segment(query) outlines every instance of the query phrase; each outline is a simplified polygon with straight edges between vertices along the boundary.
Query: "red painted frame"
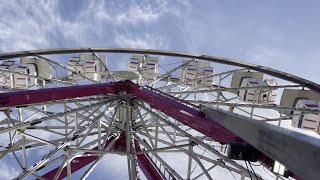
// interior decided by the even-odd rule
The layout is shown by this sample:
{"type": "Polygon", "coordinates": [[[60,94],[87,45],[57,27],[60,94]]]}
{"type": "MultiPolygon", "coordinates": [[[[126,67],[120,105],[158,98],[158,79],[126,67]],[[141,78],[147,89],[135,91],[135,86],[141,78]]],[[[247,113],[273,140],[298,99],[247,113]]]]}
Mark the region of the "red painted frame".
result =
{"type": "MultiPolygon", "coordinates": [[[[31,104],[43,103],[53,101],[99,95],[113,94],[117,94],[121,92],[130,94],[147,103],[152,107],[159,110],[164,113],[186,125],[223,144],[228,144],[232,142],[243,142],[243,140],[233,133],[210,118],[200,111],[183,104],[173,99],[164,96],[159,93],[149,90],[131,82],[132,81],[126,81],[124,82],[106,83],[102,84],[86,85],[66,87],[31,90],[3,93],[0,94],[0,108],[15,107],[25,106],[31,104]]],[[[157,171],[148,158],[138,155],[138,163],[141,168],[148,178],[153,179],[158,179],[157,171]],[[148,175],[147,171],[154,174],[148,175]],[[152,178],[151,175],[155,177],[157,178],[152,178]]],[[[79,157],[74,160],[81,162],[76,164],[72,163],[72,173],[78,170],[97,159],[97,156],[93,157],[79,157]]],[[[47,178],[53,177],[54,175],[58,168],[57,168],[42,176],[47,178]]],[[[66,169],[64,168],[60,177],[66,177],[66,169]]],[[[266,158],[262,153],[262,158],[266,158]]]]}

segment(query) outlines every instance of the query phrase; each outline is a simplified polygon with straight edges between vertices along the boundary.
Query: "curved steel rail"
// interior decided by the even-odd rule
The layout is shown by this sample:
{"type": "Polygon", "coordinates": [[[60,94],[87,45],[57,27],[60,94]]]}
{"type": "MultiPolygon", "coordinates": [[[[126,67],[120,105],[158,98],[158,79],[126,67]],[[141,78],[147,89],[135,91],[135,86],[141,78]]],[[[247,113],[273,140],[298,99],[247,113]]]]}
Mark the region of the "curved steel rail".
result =
{"type": "Polygon", "coordinates": [[[263,66],[252,64],[230,59],[212,56],[196,54],[187,53],[171,51],[159,50],[142,49],[120,48],[61,48],[59,49],[51,49],[37,50],[25,51],[6,53],[0,54],[0,60],[6,60],[6,59],[22,57],[28,56],[45,55],[60,54],[83,53],[95,52],[106,53],[119,53],[142,54],[147,54],[167,56],[189,58],[194,58],[207,61],[236,66],[248,68],[254,70],[280,78],[286,80],[299,84],[312,90],[320,94],[320,85],[308,80],[288,73],[270,68],[263,66]]]}

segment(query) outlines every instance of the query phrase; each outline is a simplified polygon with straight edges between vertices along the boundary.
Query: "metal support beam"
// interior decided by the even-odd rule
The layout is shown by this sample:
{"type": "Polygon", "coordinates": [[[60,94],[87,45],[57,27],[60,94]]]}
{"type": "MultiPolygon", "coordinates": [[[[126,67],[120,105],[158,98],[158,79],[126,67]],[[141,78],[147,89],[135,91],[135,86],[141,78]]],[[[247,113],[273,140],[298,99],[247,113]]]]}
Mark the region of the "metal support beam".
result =
{"type": "Polygon", "coordinates": [[[94,107],[103,105],[107,102],[101,102],[97,103],[90,105],[75,109],[70,110],[65,112],[59,113],[46,117],[45,117],[38,119],[33,120],[28,122],[16,124],[12,126],[6,127],[0,129],[0,134],[3,133],[18,129],[24,129],[22,128],[32,127],[37,124],[41,123],[48,120],[53,119],[64,116],[64,115],[71,114],[76,112],[81,111],[94,107]]]}
{"type": "MultiPolygon", "coordinates": [[[[138,164],[140,168],[143,172],[145,176],[146,176],[148,180],[163,180],[165,179],[162,174],[156,167],[152,162],[147,154],[137,154],[137,158],[138,164]]],[[[137,151],[142,152],[143,152],[140,147],[138,142],[135,139],[135,147],[137,151]]]]}
{"type": "Polygon", "coordinates": [[[139,99],[147,103],[152,107],[156,109],[177,120],[183,124],[188,126],[200,132],[205,135],[210,137],[217,141],[222,143],[227,144],[231,142],[243,141],[231,132],[222,126],[217,123],[212,119],[207,117],[202,113],[196,109],[191,107],[187,104],[183,104],[170,97],[166,97],[162,94],[143,88],[138,87],[140,86],[131,86],[130,93],[139,99]]]}
{"type": "Polygon", "coordinates": [[[168,125],[175,129],[186,137],[190,140],[194,142],[199,145],[200,145],[206,149],[210,152],[216,155],[227,163],[228,163],[241,170],[247,174],[253,176],[254,174],[249,170],[238,164],[232,160],[228,158],[215,149],[211,146],[207,144],[195,137],[189,134],[185,131],[180,128],[174,123],[162,117],[151,110],[147,108],[143,105],[139,105],[141,108],[147,111],[151,114],[156,117],[163,122],[168,125]]]}
{"type": "Polygon", "coordinates": [[[159,77],[157,77],[157,79],[150,83],[149,86],[152,86],[164,78],[170,76],[172,72],[174,72],[179,69],[182,68],[183,68],[189,64],[189,63],[194,61],[194,59],[187,61],[178,66],[162,75],[159,77]]]}
{"type": "MultiPolygon", "coordinates": [[[[294,158],[292,158],[294,152],[288,148],[288,146],[296,148],[296,152],[305,152],[303,157],[314,161],[308,161],[308,166],[315,168],[317,164],[315,162],[319,161],[319,140],[315,140],[310,137],[302,135],[293,136],[294,132],[290,131],[283,132],[283,129],[271,128],[258,129],[261,128],[252,122],[256,122],[249,118],[245,119],[241,116],[229,113],[231,119],[225,120],[225,112],[221,113],[215,113],[214,116],[207,117],[202,113],[189,104],[182,104],[170,96],[166,96],[157,92],[143,88],[130,82],[120,82],[118,83],[80,86],[24,91],[9,93],[4,93],[0,94],[0,99],[1,107],[21,106],[29,104],[40,103],[56,100],[79,97],[99,95],[110,93],[126,92],[149,104],[152,107],[162,112],[204,134],[222,143],[227,143],[238,141],[243,141],[239,138],[245,139],[249,143],[256,146],[257,141],[266,143],[256,148],[272,158],[280,161],[280,163],[287,165],[288,168],[304,178],[301,174],[309,172],[308,170],[302,172],[295,166],[304,159],[294,158]],[[281,142],[281,139],[284,134],[288,141],[281,142]],[[233,126],[237,125],[234,130],[226,126],[232,124],[233,126]],[[264,147],[268,142],[275,146],[264,147]],[[270,139],[276,139],[273,143],[269,142],[270,139]],[[306,152],[310,152],[308,157],[306,152]],[[262,136],[259,140],[258,135],[262,136]],[[216,122],[222,122],[222,125],[216,122]],[[240,127],[243,128],[241,132],[240,127]],[[252,133],[255,132],[256,136],[252,133]],[[246,137],[246,135],[251,137],[246,137]]],[[[1,128],[0,132],[5,132],[34,125],[35,123],[39,123],[43,120],[52,118],[45,117],[35,121],[31,121],[27,123],[16,124],[11,127],[1,128]]],[[[31,174],[46,162],[42,160],[40,163],[28,170],[27,174],[31,174]]],[[[312,172],[308,177],[312,178],[315,172],[312,172]]],[[[165,123],[174,127],[176,126],[167,122],[165,123]]],[[[185,133],[183,130],[178,132],[185,133]]]]}
{"type": "Polygon", "coordinates": [[[116,82],[116,79],[115,78],[112,74],[108,68],[105,64],[106,63],[103,63],[99,56],[94,52],[92,52],[93,54],[99,61],[105,70],[108,74],[108,76],[106,73],[106,77],[110,76],[113,81],[116,82]]]}
{"type": "MultiPolygon", "coordinates": [[[[206,75],[187,81],[190,82],[194,82],[207,78],[211,77],[209,78],[211,78],[219,76],[226,74],[229,74],[234,72],[241,71],[245,70],[247,68],[242,68],[244,69],[237,69],[224,72],[213,74],[206,75]]],[[[158,89],[163,90],[161,89],[166,89],[175,87],[181,85],[183,85],[184,82],[178,82],[173,84],[162,86],[163,87],[158,87],[158,89]]]]}
{"type": "MultiPolygon", "coordinates": [[[[85,156],[83,157],[77,157],[70,163],[71,169],[71,173],[73,173],[79,170],[89,164],[93,162],[99,158],[99,156],[85,156]]],[[[49,172],[48,172],[41,177],[43,177],[47,179],[52,179],[58,171],[59,169],[59,167],[58,167],[49,172]]],[[[123,140],[124,136],[120,136],[115,143],[115,146],[113,147],[118,147],[116,148],[110,148],[113,150],[118,150],[117,148],[119,147],[123,147],[125,146],[123,140]]],[[[64,178],[67,177],[67,170],[64,166],[64,168],[62,168],[61,173],[58,179],[60,179],[59,180],[64,178]]],[[[107,142],[105,145],[106,148],[114,139],[114,137],[111,137],[107,142]]],[[[97,150],[98,147],[96,147],[91,150],[97,150]]],[[[90,154],[88,153],[84,153],[84,155],[90,154]]],[[[120,148],[120,150],[124,150],[122,149],[120,148]]]]}
{"type": "Polygon", "coordinates": [[[320,171],[315,170],[319,169],[320,155],[320,139],[319,139],[277,126],[258,121],[241,115],[228,112],[223,110],[217,109],[202,105],[201,110],[208,116],[213,118],[222,125],[235,133],[240,137],[265,154],[271,158],[276,160],[285,165],[290,170],[300,177],[307,179],[319,179],[320,175],[320,171]]]}
{"type": "Polygon", "coordinates": [[[112,84],[106,83],[104,84],[97,84],[91,85],[75,86],[69,87],[53,88],[34,90],[29,90],[13,92],[3,93],[0,94],[0,108],[8,107],[23,106],[30,104],[42,103],[45,102],[58,100],[75,98],[89,96],[99,95],[103,95],[109,93],[118,93],[116,82],[112,84]]]}
{"type": "Polygon", "coordinates": [[[287,107],[274,105],[258,104],[253,104],[239,103],[221,102],[211,101],[193,100],[185,100],[191,103],[206,105],[217,105],[233,107],[247,107],[261,109],[270,109],[278,111],[295,111],[302,112],[315,113],[319,113],[320,111],[317,109],[295,108],[297,107],[287,107]]]}
{"type": "Polygon", "coordinates": [[[301,85],[278,85],[274,86],[267,86],[251,87],[247,87],[229,88],[219,86],[216,88],[204,89],[198,90],[180,91],[175,91],[169,92],[167,93],[175,95],[178,94],[182,94],[205,93],[225,91],[230,92],[236,94],[233,92],[240,90],[253,89],[262,88],[264,90],[270,90],[276,88],[290,88],[301,87],[301,85]]]}
{"type": "Polygon", "coordinates": [[[103,114],[101,114],[93,120],[92,120],[91,124],[88,125],[79,130],[72,135],[73,136],[67,139],[67,140],[51,151],[46,155],[39,161],[33,166],[24,172],[19,175],[16,179],[23,179],[27,177],[38,169],[42,167],[47,162],[48,162],[51,157],[52,157],[59,151],[66,148],[71,142],[75,140],[78,136],[79,135],[96,123],[99,120],[103,117],[103,114]]]}
{"type": "MultiPolygon", "coordinates": [[[[180,180],[184,179],[176,172],[175,171],[175,170],[168,165],[160,156],[153,152],[150,152],[154,155],[153,156],[157,158],[157,160],[167,168],[167,172],[168,170],[176,179],[180,180]]],[[[150,150],[153,148],[151,147],[150,146],[150,145],[137,136],[135,136],[135,139],[148,150],[150,150]]],[[[144,172],[143,167],[141,167],[142,163],[141,165],[138,163],[143,172],[144,172]]],[[[151,171],[147,171],[150,172],[159,171],[157,170],[153,170],[151,171]]],[[[141,157],[142,154],[139,154],[141,155],[137,155],[141,157]]],[[[149,157],[149,160],[146,162],[151,161],[149,157]]],[[[163,173],[159,172],[160,173],[162,174],[163,173]]],[[[158,176],[157,174],[156,176],[158,176]]]]}

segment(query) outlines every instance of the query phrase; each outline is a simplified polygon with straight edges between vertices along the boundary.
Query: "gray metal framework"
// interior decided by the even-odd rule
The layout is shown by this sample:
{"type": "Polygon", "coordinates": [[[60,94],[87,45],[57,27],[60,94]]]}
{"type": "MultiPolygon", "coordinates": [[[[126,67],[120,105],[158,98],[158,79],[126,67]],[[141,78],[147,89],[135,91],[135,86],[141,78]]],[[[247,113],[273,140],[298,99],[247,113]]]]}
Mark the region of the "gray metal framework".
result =
{"type": "MultiPolygon", "coordinates": [[[[71,180],[74,169],[75,163],[84,157],[96,157],[83,173],[81,179],[87,179],[94,169],[106,155],[120,155],[127,158],[128,179],[140,179],[141,174],[139,155],[145,155],[163,179],[215,179],[214,174],[221,169],[232,178],[238,178],[242,180],[248,178],[263,179],[263,177],[245,167],[243,163],[229,159],[226,155],[227,146],[219,143],[209,138],[174,119],[138,100],[129,94],[119,94],[109,94],[98,96],[59,100],[19,107],[0,108],[5,118],[0,121],[0,137],[6,139],[7,146],[0,149],[0,160],[7,159],[15,163],[21,172],[17,179],[32,177],[40,179],[47,179],[48,170],[57,167],[51,179],[58,179],[61,175],[71,180]],[[184,158],[185,169],[177,170],[176,164],[171,162],[167,157],[176,154],[184,158]],[[35,162],[27,151],[34,152],[41,148],[48,148],[46,152],[35,162]],[[117,149],[120,138],[124,138],[125,149],[117,149]],[[49,135],[41,137],[35,134],[40,132],[49,135]]],[[[308,138],[304,135],[293,136],[291,131],[284,133],[277,127],[271,126],[265,123],[271,121],[281,122],[302,114],[320,113],[320,110],[310,110],[302,108],[288,107],[272,104],[243,103],[234,101],[237,97],[236,91],[256,88],[252,87],[244,87],[232,88],[221,86],[233,72],[253,70],[295,83],[293,84],[281,84],[273,87],[260,85],[260,89],[269,90],[273,88],[308,88],[320,94],[320,85],[302,78],[270,68],[219,57],[168,51],[140,49],[105,48],[67,48],[62,49],[34,50],[0,54],[0,60],[29,56],[35,56],[45,60],[56,70],[60,68],[78,75],[93,84],[102,83],[82,74],[78,73],[64,65],[56,62],[45,55],[81,53],[92,53],[101,61],[96,53],[144,54],[188,58],[192,60],[185,61],[168,70],[163,74],[158,74],[154,80],[145,84],[145,87],[160,94],[195,109],[200,109],[215,120],[219,116],[221,121],[217,121],[269,156],[279,161],[299,174],[314,179],[318,174],[311,168],[304,171],[306,167],[316,167],[319,157],[318,144],[310,144],[300,137],[308,138]],[[209,88],[190,87],[183,85],[180,78],[174,77],[173,73],[185,67],[191,62],[201,60],[234,66],[231,70],[215,73],[199,77],[189,82],[195,82],[205,78],[218,78],[216,84],[209,88]],[[294,155],[295,151],[289,150],[293,147],[315,153],[293,159],[287,158],[294,155]],[[279,112],[278,117],[274,118],[258,114],[258,110],[279,112]],[[313,162],[308,166],[289,166],[295,162],[306,162],[313,162]],[[282,147],[283,140],[290,142],[292,146],[282,147]],[[299,114],[284,115],[283,111],[293,111],[299,114]],[[254,136],[266,130],[259,140],[254,136]],[[219,110],[212,110],[213,107],[230,111],[226,113],[219,110]],[[207,100],[203,100],[202,94],[208,95],[207,100]],[[260,142],[261,138],[266,138],[264,144],[260,142]],[[266,146],[271,144],[275,149],[266,146]],[[246,116],[238,116],[237,112],[246,116]],[[249,133],[245,127],[249,127],[249,133]]],[[[55,83],[59,86],[76,86],[79,82],[62,77],[47,78],[25,74],[9,70],[0,69],[0,72],[16,74],[41,80],[35,87],[46,88],[55,83]]],[[[113,82],[118,81],[112,74],[113,70],[103,64],[104,73],[108,74],[104,81],[113,82]]],[[[267,169],[276,179],[287,179],[282,176],[267,169]]],[[[23,89],[8,88],[1,91],[20,91],[23,89]]]]}
{"type": "Polygon", "coordinates": [[[213,118],[225,127],[226,127],[244,139],[256,148],[265,153],[269,156],[279,161],[287,167],[292,170],[305,179],[318,179],[320,175],[320,172],[315,169],[318,169],[320,158],[320,139],[304,135],[300,133],[289,131],[286,129],[276,126],[257,121],[247,117],[225,111],[212,108],[205,106],[201,106],[201,110],[207,115],[213,118]]]}

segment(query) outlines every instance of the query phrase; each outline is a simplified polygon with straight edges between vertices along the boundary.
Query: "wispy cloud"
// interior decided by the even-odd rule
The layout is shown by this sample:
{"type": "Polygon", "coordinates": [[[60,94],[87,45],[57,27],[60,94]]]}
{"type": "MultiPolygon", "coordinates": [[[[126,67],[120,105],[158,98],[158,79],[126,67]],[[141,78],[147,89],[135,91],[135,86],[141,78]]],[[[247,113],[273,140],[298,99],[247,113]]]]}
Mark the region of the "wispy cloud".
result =
{"type": "MultiPolygon", "coordinates": [[[[138,4],[134,3],[130,3],[129,7],[118,6],[114,6],[116,5],[112,3],[106,4],[105,1],[101,2],[102,3],[92,5],[91,8],[97,6],[95,16],[96,17],[100,19],[109,21],[116,25],[131,24],[146,23],[150,23],[155,22],[163,15],[168,12],[167,9],[164,5],[156,4],[156,8],[150,4],[148,3],[138,4]]],[[[165,0],[163,4],[166,4],[165,0]]]]}
{"type": "Polygon", "coordinates": [[[115,42],[118,46],[123,47],[141,48],[146,49],[166,49],[167,45],[168,46],[166,41],[165,38],[159,35],[157,35],[146,33],[148,34],[143,34],[143,35],[138,37],[134,36],[131,34],[123,35],[125,34],[120,34],[116,36],[115,37],[115,42]]]}
{"type": "Polygon", "coordinates": [[[133,1],[118,1],[114,2],[98,1],[84,1],[82,6],[77,10],[70,9],[69,15],[62,14],[59,8],[64,5],[62,1],[29,1],[23,0],[19,1],[2,2],[0,5],[1,18],[0,25],[0,48],[2,52],[21,50],[46,48],[84,46],[110,46],[151,47],[163,47],[164,42],[160,42],[165,38],[159,32],[150,30],[161,18],[168,14],[177,16],[181,8],[169,6],[166,0],[150,1],[141,1],[137,2],[133,1]],[[75,18],[65,17],[71,16],[75,18]],[[125,33],[130,32],[131,34],[125,33]]]}
{"type": "MultiPolygon", "coordinates": [[[[88,46],[96,47],[98,46],[140,48],[163,49],[167,49],[168,45],[168,37],[160,30],[167,30],[167,27],[159,25],[159,21],[165,23],[168,16],[173,17],[177,17],[181,16],[181,8],[188,6],[187,1],[178,1],[168,4],[166,0],[146,1],[105,1],[101,0],[95,1],[83,1],[73,5],[78,7],[72,7],[62,12],[60,8],[65,6],[65,1],[56,1],[52,0],[36,1],[20,0],[22,1],[5,1],[0,3],[0,13],[1,17],[0,26],[0,52],[5,52],[35,49],[88,46]]],[[[0,161],[1,179],[11,179],[15,177],[19,174],[20,169],[15,169],[13,163],[5,163],[5,161],[0,161]]],[[[112,163],[112,167],[108,169],[109,174],[116,169],[121,170],[115,175],[123,174],[122,165],[112,163]]],[[[96,173],[101,174],[107,173],[105,169],[106,164],[102,162],[102,168],[97,169],[96,173]]],[[[43,134],[45,138],[50,139],[49,134],[43,134]]]]}
{"type": "Polygon", "coordinates": [[[59,41],[53,38],[49,40],[50,36],[55,34],[57,29],[60,29],[61,22],[56,15],[55,9],[56,5],[53,1],[41,1],[37,2],[23,1],[13,1],[9,2],[3,2],[0,4],[0,8],[2,19],[0,23],[0,45],[1,51],[7,51],[20,50],[42,48],[53,46],[59,41]]]}
{"type": "Polygon", "coordinates": [[[3,160],[1,161],[0,162],[0,173],[1,179],[12,179],[19,175],[19,172],[12,166],[8,165],[8,163],[3,160]]]}

